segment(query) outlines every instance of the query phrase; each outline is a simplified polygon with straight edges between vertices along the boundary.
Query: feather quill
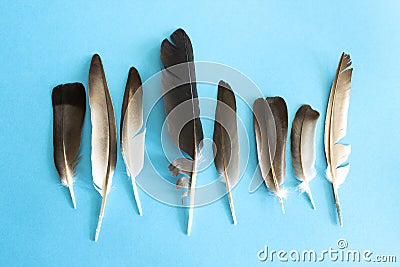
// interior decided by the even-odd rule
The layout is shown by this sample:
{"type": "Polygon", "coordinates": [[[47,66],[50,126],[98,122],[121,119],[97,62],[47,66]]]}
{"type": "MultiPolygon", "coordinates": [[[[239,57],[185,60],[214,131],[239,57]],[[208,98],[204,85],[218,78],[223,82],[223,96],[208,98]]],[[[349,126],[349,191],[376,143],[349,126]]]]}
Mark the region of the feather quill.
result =
{"type": "Polygon", "coordinates": [[[78,163],[79,159],[78,155],[80,148],[82,129],[86,108],[86,96],[84,86],[80,83],[72,83],[68,84],[60,85],[54,88],[52,93],[53,119],[53,132],[54,162],[62,184],[68,187],[73,205],[76,209],[76,204],[73,187],[73,179],[77,162],[78,163]]]}
{"type": "Polygon", "coordinates": [[[142,209],[138,193],[136,182],[136,178],[142,169],[144,162],[144,144],[145,130],[139,133],[143,126],[143,109],[142,100],[143,92],[141,79],[137,70],[133,66],[129,72],[128,78],[125,90],[121,113],[120,131],[120,142],[121,152],[125,163],[128,176],[132,178],[132,185],[137,207],[140,215],[142,215],[142,209]]]}
{"type": "Polygon", "coordinates": [[[196,81],[193,50],[191,42],[184,30],[178,28],[170,37],[172,42],[166,39],[162,42],[160,52],[160,58],[165,69],[162,74],[162,85],[164,104],[167,116],[167,120],[168,130],[175,145],[189,156],[190,160],[182,158],[173,161],[169,167],[172,173],[190,173],[189,208],[187,234],[190,235],[192,226],[194,203],[197,169],[197,165],[202,146],[203,134],[202,125],[200,119],[200,114],[199,103],[196,86],[196,81]],[[182,166],[191,167],[190,169],[181,169],[182,166]],[[186,163],[191,160],[191,164],[186,163]]]}
{"type": "Polygon", "coordinates": [[[284,198],[286,194],[286,190],[281,187],[285,179],[286,159],[286,144],[288,125],[287,107],[285,101],[280,97],[268,97],[267,99],[259,98],[253,103],[254,125],[256,137],[257,152],[261,173],[267,188],[277,196],[279,200],[282,209],[282,213],[285,213],[285,210],[282,198],[284,198]]]}
{"type": "Polygon", "coordinates": [[[100,56],[95,54],[92,58],[89,74],[89,101],[91,113],[92,131],[92,151],[91,155],[92,165],[92,172],[94,187],[102,197],[101,207],[95,237],[96,242],[99,235],[104,214],[107,196],[111,188],[113,176],[116,164],[117,141],[116,128],[116,124],[113,106],[100,56]]]}
{"type": "Polygon", "coordinates": [[[310,105],[303,105],[298,110],[292,123],[291,138],[291,151],[293,168],[297,179],[302,182],[297,188],[302,192],[306,192],[308,195],[313,208],[315,210],[315,205],[309,185],[310,181],[315,178],[316,174],[315,166],[316,154],[316,127],[318,119],[320,115],[317,111],[312,109],[310,105]]]}
{"type": "Polygon", "coordinates": [[[351,78],[352,76],[351,59],[348,54],[343,53],[341,56],[331,90],[326,114],[324,138],[325,155],[327,160],[327,169],[326,174],[328,179],[332,184],[336,207],[340,226],[343,226],[342,217],[338,193],[338,188],[345,180],[348,174],[350,168],[350,164],[346,164],[351,151],[351,146],[337,143],[346,135],[347,127],[347,121],[350,98],[351,78]]]}
{"type": "Polygon", "coordinates": [[[234,93],[229,85],[223,81],[220,81],[218,87],[218,93],[214,127],[214,132],[213,139],[215,146],[213,146],[215,157],[214,161],[217,171],[223,176],[227,188],[229,204],[234,225],[236,225],[236,216],[231,192],[232,188],[236,185],[239,179],[239,148],[236,109],[236,101],[234,93]]]}

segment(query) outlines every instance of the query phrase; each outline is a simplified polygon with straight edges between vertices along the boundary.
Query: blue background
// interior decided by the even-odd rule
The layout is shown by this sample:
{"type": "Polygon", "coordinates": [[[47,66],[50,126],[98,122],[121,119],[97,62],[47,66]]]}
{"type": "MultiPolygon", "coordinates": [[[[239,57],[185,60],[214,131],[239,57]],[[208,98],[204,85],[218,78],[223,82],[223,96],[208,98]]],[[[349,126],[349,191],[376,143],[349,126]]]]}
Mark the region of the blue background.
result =
{"type": "MultiPolygon", "coordinates": [[[[276,263],[258,261],[256,253],[266,245],[271,249],[300,250],[337,248],[336,240],[346,238],[350,249],[370,250],[377,254],[396,254],[400,261],[399,151],[400,121],[398,104],[400,100],[400,29],[398,17],[400,5],[397,1],[224,1],[204,1],[200,4],[189,1],[149,1],[141,3],[137,1],[2,1],[0,5],[0,118],[1,122],[0,139],[0,265],[5,266],[243,266],[272,265],[276,263]],[[131,188],[120,153],[99,242],[92,241],[101,199],[91,184],[90,141],[91,129],[89,111],[86,116],[82,140],[82,159],[79,164],[75,186],[77,210],[72,209],[67,189],[60,185],[52,158],[52,122],[51,89],[58,84],[80,80],[86,86],[91,55],[98,52],[102,57],[119,124],[120,110],[128,69],[132,64],[137,67],[144,81],[160,69],[159,48],[161,41],[179,27],[183,27],[192,39],[196,59],[223,63],[238,69],[253,80],[267,96],[279,95],[285,98],[289,107],[289,123],[301,104],[308,103],[321,112],[317,133],[317,177],[311,184],[318,211],[310,209],[307,198],[293,190],[296,184],[288,154],[287,179],[284,186],[291,190],[285,203],[287,214],[283,216],[277,200],[268,194],[264,187],[253,194],[248,193],[250,175],[245,175],[233,192],[238,220],[236,228],[231,224],[226,197],[212,204],[196,209],[192,236],[186,237],[181,209],[160,203],[139,190],[145,215],[139,217],[135,208],[131,188]],[[352,144],[351,169],[348,178],[340,190],[344,221],[343,229],[337,225],[331,186],[324,177],[326,164],[323,152],[323,124],[330,87],[342,51],[351,54],[354,68],[348,131],[345,142],[352,144]]],[[[158,124],[162,123],[164,116],[162,105],[155,110],[158,124]]],[[[246,112],[248,129],[252,129],[251,114],[246,112]]],[[[146,146],[149,151],[158,149],[147,139],[146,146]]],[[[254,135],[250,135],[250,144],[254,152],[254,135]]],[[[160,158],[161,165],[166,167],[168,163],[165,158],[160,158]]],[[[326,260],[321,266],[333,264],[326,260]]]]}

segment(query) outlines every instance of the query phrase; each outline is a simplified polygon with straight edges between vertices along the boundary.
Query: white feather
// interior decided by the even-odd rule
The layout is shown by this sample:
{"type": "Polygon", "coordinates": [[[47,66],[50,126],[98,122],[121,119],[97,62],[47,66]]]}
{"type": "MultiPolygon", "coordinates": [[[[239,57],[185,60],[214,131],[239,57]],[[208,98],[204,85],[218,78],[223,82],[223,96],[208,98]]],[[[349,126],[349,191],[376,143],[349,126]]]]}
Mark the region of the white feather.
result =
{"type": "Polygon", "coordinates": [[[351,151],[351,147],[349,145],[337,144],[346,134],[347,129],[348,111],[350,99],[350,92],[352,72],[350,55],[343,53],[340,60],[335,78],[333,82],[329,99],[326,117],[324,138],[325,152],[327,160],[327,170],[326,172],[328,180],[332,183],[339,220],[340,225],[342,226],[342,219],[339,198],[337,190],[340,185],[344,182],[348,174],[350,168],[350,164],[345,165],[351,151]]]}

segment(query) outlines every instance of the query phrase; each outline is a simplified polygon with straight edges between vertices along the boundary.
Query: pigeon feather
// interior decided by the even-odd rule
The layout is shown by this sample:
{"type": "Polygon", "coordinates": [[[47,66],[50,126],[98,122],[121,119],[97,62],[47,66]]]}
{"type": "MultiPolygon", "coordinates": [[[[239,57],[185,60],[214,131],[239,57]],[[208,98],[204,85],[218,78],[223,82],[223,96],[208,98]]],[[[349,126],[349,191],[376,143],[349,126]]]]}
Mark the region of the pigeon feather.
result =
{"type": "Polygon", "coordinates": [[[121,152],[125,163],[128,176],[132,178],[132,185],[137,207],[140,215],[142,215],[142,209],[136,183],[136,178],[143,168],[144,162],[144,144],[145,130],[140,132],[143,126],[143,107],[142,100],[143,92],[141,79],[137,70],[133,66],[129,72],[128,78],[125,90],[121,113],[120,131],[120,142],[121,152]]]}
{"type": "Polygon", "coordinates": [[[200,112],[196,84],[196,79],[192,44],[187,34],[181,29],[177,29],[170,37],[172,42],[166,39],[161,43],[160,56],[164,69],[162,75],[162,87],[164,103],[167,119],[168,130],[172,139],[176,146],[190,157],[192,164],[184,164],[181,166],[191,166],[191,169],[180,169],[178,165],[170,166],[169,170],[175,170],[175,173],[191,173],[190,184],[188,225],[187,234],[190,235],[192,226],[194,203],[197,169],[197,165],[202,146],[203,134],[202,125],[200,119],[200,112]]]}
{"type": "Polygon", "coordinates": [[[286,194],[286,190],[281,187],[285,179],[286,157],[286,144],[288,125],[287,107],[285,101],[280,97],[268,97],[267,99],[259,98],[253,103],[254,125],[256,137],[257,152],[261,174],[268,189],[278,197],[283,213],[285,213],[285,211],[282,199],[286,194]]]}
{"type": "Polygon", "coordinates": [[[316,154],[316,126],[320,115],[317,111],[312,109],[310,105],[302,105],[298,110],[292,123],[291,136],[291,144],[292,166],[297,179],[302,182],[297,188],[302,192],[306,192],[310,199],[313,209],[315,209],[315,205],[309,185],[310,181],[315,178],[316,174],[315,166],[316,154]]]}
{"type": "Polygon", "coordinates": [[[352,78],[351,57],[347,54],[343,53],[340,59],[334,80],[332,86],[328,103],[325,124],[324,140],[325,152],[327,163],[327,169],[326,173],[328,180],[332,183],[334,195],[340,226],[343,226],[341,210],[338,192],[338,188],[345,180],[348,174],[350,168],[350,164],[346,164],[351,151],[351,146],[337,143],[346,135],[347,127],[348,111],[350,100],[351,76],[352,78]]]}
{"type": "Polygon", "coordinates": [[[238,183],[239,177],[239,148],[237,124],[236,105],[236,101],[234,93],[229,85],[223,81],[220,81],[218,87],[218,93],[214,127],[214,132],[213,139],[215,146],[213,146],[215,157],[214,162],[217,170],[224,178],[228,193],[228,198],[233,221],[234,225],[236,225],[236,216],[231,191],[234,186],[238,183]]]}
{"type": "Polygon", "coordinates": [[[95,238],[97,242],[100,231],[104,214],[107,196],[111,188],[113,176],[116,164],[117,152],[117,139],[116,124],[114,110],[105,75],[101,59],[99,55],[95,54],[92,58],[89,74],[89,101],[91,113],[92,131],[92,151],[91,155],[92,165],[92,172],[94,187],[102,197],[102,201],[95,238]]]}
{"type": "Polygon", "coordinates": [[[86,96],[84,86],[80,83],[72,83],[68,84],[60,85],[54,88],[52,93],[53,119],[53,135],[54,157],[54,162],[62,184],[68,187],[73,205],[76,209],[76,204],[73,187],[73,181],[76,165],[79,160],[78,154],[80,149],[81,138],[82,130],[86,108],[86,96]]]}

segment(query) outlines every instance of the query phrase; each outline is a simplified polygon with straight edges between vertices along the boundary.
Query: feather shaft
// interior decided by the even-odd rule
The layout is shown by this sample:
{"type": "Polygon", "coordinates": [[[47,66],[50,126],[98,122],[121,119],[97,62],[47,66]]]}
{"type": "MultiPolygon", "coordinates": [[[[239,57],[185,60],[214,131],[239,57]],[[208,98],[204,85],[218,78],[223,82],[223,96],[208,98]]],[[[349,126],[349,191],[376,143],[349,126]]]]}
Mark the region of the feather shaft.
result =
{"type": "MultiPolygon", "coordinates": [[[[193,123],[194,145],[194,157],[193,168],[191,178],[190,194],[189,205],[188,223],[187,226],[187,235],[190,236],[193,222],[194,211],[195,199],[195,192],[197,176],[198,154],[199,152],[196,145],[197,144],[196,123],[193,123]]],[[[191,93],[193,96],[193,83],[191,75],[189,70],[189,81],[191,93]]],[[[194,115],[195,113],[195,108],[193,103],[192,105],[192,111],[194,115]]],[[[185,42],[185,50],[187,49],[186,46],[187,45],[185,42]]],[[[192,104],[193,102],[193,97],[192,99],[192,104]]]]}
{"type": "MultiPolygon", "coordinates": [[[[229,161],[227,164],[226,160],[224,148],[224,146],[222,146],[223,163],[224,167],[224,173],[223,175],[225,183],[227,188],[228,200],[230,208],[233,224],[236,225],[237,223],[236,215],[234,205],[231,188],[230,180],[230,176],[228,173],[227,167],[229,163],[229,161]]],[[[224,141],[224,135],[222,135],[222,141],[224,141]]]]}
{"type": "Polygon", "coordinates": [[[98,223],[96,228],[94,241],[97,242],[99,237],[100,232],[103,219],[104,215],[104,214],[106,203],[107,198],[105,197],[103,197],[102,200],[100,211],[98,219],[98,223]]]}
{"type": "MultiPolygon", "coordinates": [[[[274,187],[275,185],[276,194],[278,198],[281,208],[283,214],[285,214],[285,209],[283,201],[281,196],[279,183],[278,183],[276,174],[274,166],[273,162],[272,165],[271,163],[271,170],[273,179],[274,187]]],[[[270,148],[269,139],[267,140],[268,144],[268,146],[269,154],[268,152],[270,162],[272,162],[274,161],[273,160],[271,156],[271,152],[270,148]]]]}
{"type": "Polygon", "coordinates": [[[316,210],[315,202],[314,201],[309,185],[307,185],[307,188],[305,190],[309,198],[313,209],[316,210]]]}
{"type": "Polygon", "coordinates": [[[66,160],[67,157],[65,149],[65,144],[63,139],[63,146],[64,162],[66,173],[65,175],[66,179],[67,187],[68,187],[71,199],[74,209],[76,209],[76,203],[75,196],[73,188],[73,175],[70,170],[68,166],[68,164],[66,160]]]}
{"type": "Polygon", "coordinates": [[[338,187],[334,185],[333,186],[333,190],[335,202],[336,207],[339,221],[339,224],[342,228],[343,226],[343,225],[341,209],[339,197],[338,191],[338,187]]]}
{"type": "Polygon", "coordinates": [[[74,209],[76,209],[76,203],[75,196],[72,184],[71,182],[68,182],[68,187],[71,199],[71,200],[73,204],[74,209]]]}
{"type": "Polygon", "coordinates": [[[136,177],[133,176],[133,175],[131,176],[132,186],[133,190],[136,203],[136,205],[138,209],[139,215],[142,216],[142,208],[137,187],[136,182],[136,177]]]}
{"type": "Polygon", "coordinates": [[[191,176],[190,182],[189,201],[188,223],[187,226],[187,235],[190,236],[192,228],[194,211],[195,195],[195,191],[197,176],[197,160],[198,159],[194,158],[193,163],[192,175],[191,176]]]}
{"type": "Polygon", "coordinates": [[[229,177],[226,170],[225,171],[224,177],[225,179],[226,186],[228,189],[228,193],[227,191],[228,196],[228,200],[231,212],[233,223],[235,226],[237,223],[236,215],[235,211],[233,199],[231,190],[231,186],[229,181],[229,177]]]}

